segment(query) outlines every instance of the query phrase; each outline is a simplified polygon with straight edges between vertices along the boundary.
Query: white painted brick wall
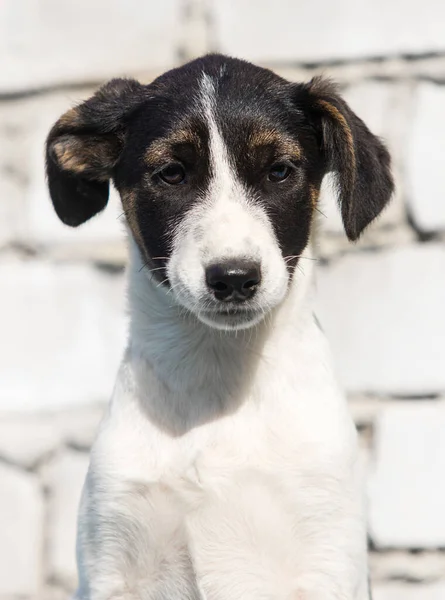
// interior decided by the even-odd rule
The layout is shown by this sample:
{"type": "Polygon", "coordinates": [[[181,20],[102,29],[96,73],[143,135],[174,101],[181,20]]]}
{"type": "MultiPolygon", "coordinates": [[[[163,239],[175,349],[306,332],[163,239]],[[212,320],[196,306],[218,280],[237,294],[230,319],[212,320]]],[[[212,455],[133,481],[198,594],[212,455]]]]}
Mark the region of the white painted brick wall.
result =
{"type": "Polygon", "coordinates": [[[412,586],[394,583],[392,584],[380,585],[376,586],[373,596],[374,600],[443,600],[445,597],[445,584],[432,584],[412,586]]]}
{"type": "Polygon", "coordinates": [[[87,472],[89,460],[88,454],[69,450],[60,454],[48,467],[48,472],[46,476],[46,481],[52,492],[49,503],[49,509],[51,516],[49,532],[49,549],[48,553],[50,577],[70,588],[75,587],[77,580],[77,574],[74,549],[76,541],[77,512],[80,501],[81,491],[87,472]]]}
{"type": "Polygon", "coordinates": [[[318,316],[331,343],[338,367],[340,379],[349,391],[399,395],[439,394],[445,390],[445,321],[444,317],[445,295],[445,246],[442,242],[403,246],[381,251],[350,254],[318,269],[318,316]]]}
{"type": "Polygon", "coordinates": [[[93,86],[112,76],[139,75],[146,81],[165,68],[207,49],[224,51],[275,66],[288,78],[302,80],[321,73],[337,78],[351,107],[390,146],[398,190],[392,204],[354,247],[346,241],[332,195],[325,194],[320,221],[318,292],[318,313],[332,344],[341,379],[352,396],[351,405],[370,464],[369,505],[374,600],[441,600],[445,597],[444,464],[444,400],[425,400],[424,395],[445,396],[445,208],[442,166],[445,162],[443,105],[445,98],[445,5],[442,1],[371,0],[308,3],[282,0],[121,0],[68,3],[57,0],[3,0],[0,4],[0,424],[0,600],[63,600],[75,586],[74,540],[77,505],[95,431],[112,388],[126,338],[124,310],[124,275],[114,268],[124,265],[126,254],[120,203],[114,193],[105,212],[78,229],[66,228],[54,215],[44,181],[43,146],[50,125],[69,107],[92,94],[93,86]],[[94,267],[99,261],[114,267],[108,270],[94,267]],[[418,54],[412,61],[401,54],[418,54]],[[306,62],[323,63],[311,69],[306,62]],[[365,60],[380,55],[380,61],[365,60]]]}
{"type": "Polygon", "coordinates": [[[374,544],[381,548],[433,548],[445,547],[445,521],[444,517],[445,495],[445,403],[427,403],[387,407],[381,414],[376,423],[376,431],[374,461],[370,482],[370,533],[374,544]]]}
{"type": "Polygon", "coordinates": [[[415,97],[415,109],[411,123],[406,163],[409,189],[409,204],[414,222],[419,229],[426,232],[445,231],[445,190],[444,167],[445,145],[445,120],[443,116],[443,109],[445,102],[445,85],[438,86],[432,83],[423,82],[419,85],[415,97]]]}
{"type": "Polygon", "coordinates": [[[61,2],[57,0],[3,0],[0,4],[0,93],[15,92],[55,85],[92,81],[144,71],[155,71],[173,66],[176,59],[176,48],[178,41],[181,13],[180,0],[163,0],[161,4],[143,0],[110,1],[106,0],[77,0],[73,2],[61,2]]]}
{"type": "Polygon", "coordinates": [[[0,410],[39,410],[102,401],[110,395],[126,338],[124,312],[123,275],[110,276],[89,266],[74,264],[57,264],[31,261],[22,263],[0,263],[0,278],[2,285],[0,320],[0,410]]]}
{"type": "Polygon", "coordinates": [[[36,475],[27,473],[21,472],[8,465],[0,464],[0,483],[1,487],[0,502],[0,595],[22,596],[33,595],[39,591],[43,580],[43,547],[44,541],[43,516],[43,497],[40,483],[36,475]]]}
{"type": "Polygon", "coordinates": [[[314,62],[324,60],[353,59],[387,55],[444,51],[443,22],[445,18],[445,7],[439,0],[426,0],[422,3],[403,0],[338,0],[334,3],[324,2],[296,2],[292,0],[277,0],[273,2],[254,0],[212,0],[216,16],[216,34],[223,51],[255,61],[278,62],[314,62]]]}

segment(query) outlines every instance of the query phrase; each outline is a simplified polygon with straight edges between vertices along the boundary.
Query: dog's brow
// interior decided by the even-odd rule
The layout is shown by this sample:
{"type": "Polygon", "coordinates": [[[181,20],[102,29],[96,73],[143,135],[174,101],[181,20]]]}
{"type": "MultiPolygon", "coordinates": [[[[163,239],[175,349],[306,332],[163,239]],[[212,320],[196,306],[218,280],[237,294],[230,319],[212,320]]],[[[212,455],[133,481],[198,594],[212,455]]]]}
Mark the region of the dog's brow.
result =
{"type": "Polygon", "coordinates": [[[285,135],[274,129],[260,129],[252,132],[248,141],[249,146],[253,149],[266,146],[274,146],[280,154],[292,156],[297,159],[302,158],[302,149],[300,145],[297,141],[286,135],[285,135]]]}
{"type": "Polygon", "coordinates": [[[175,146],[185,144],[191,145],[198,149],[201,147],[201,141],[198,135],[193,131],[189,129],[175,129],[168,135],[162,138],[157,139],[152,142],[146,152],[144,157],[146,162],[150,164],[158,162],[160,160],[169,159],[175,146]]]}

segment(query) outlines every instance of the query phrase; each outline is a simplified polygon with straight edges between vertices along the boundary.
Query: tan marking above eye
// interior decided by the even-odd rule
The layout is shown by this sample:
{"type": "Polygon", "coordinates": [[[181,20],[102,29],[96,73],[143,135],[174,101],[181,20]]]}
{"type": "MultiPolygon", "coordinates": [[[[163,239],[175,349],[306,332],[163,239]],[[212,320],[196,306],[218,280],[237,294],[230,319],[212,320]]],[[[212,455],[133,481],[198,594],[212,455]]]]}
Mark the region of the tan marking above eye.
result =
{"type": "Polygon", "coordinates": [[[275,144],[277,139],[279,135],[277,131],[272,129],[257,129],[259,130],[254,130],[251,134],[249,138],[249,145],[254,146],[261,146],[275,144]]]}
{"type": "Polygon", "coordinates": [[[175,129],[168,136],[153,141],[145,153],[144,159],[147,164],[151,165],[174,160],[174,149],[175,145],[185,144],[189,144],[199,150],[201,147],[201,141],[198,135],[194,132],[188,129],[175,129]]]}
{"type": "Polygon", "coordinates": [[[266,146],[273,146],[276,150],[277,155],[288,156],[295,160],[300,160],[303,156],[303,151],[299,143],[291,137],[281,133],[274,129],[259,129],[254,131],[253,131],[249,137],[248,144],[251,150],[253,150],[266,146]]]}
{"type": "Polygon", "coordinates": [[[163,162],[167,162],[172,159],[171,150],[171,146],[166,140],[162,139],[160,140],[155,140],[150,146],[145,153],[144,158],[144,162],[149,165],[156,164],[163,162]]]}
{"type": "Polygon", "coordinates": [[[198,149],[201,145],[201,141],[198,135],[193,131],[189,129],[176,129],[173,133],[169,138],[171,144],[180,144],[187,143],[196,146],[198,149]]]}

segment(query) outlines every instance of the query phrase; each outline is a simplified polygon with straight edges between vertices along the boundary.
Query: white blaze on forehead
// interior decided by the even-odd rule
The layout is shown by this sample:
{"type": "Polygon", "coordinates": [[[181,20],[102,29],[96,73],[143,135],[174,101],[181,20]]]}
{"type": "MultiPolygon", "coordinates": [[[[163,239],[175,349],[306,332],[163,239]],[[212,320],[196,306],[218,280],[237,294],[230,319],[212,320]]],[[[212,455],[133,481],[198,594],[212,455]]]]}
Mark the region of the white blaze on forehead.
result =
{"type": "Polygon", "coordinates": [[[246,193],[238,179],[233,165],[231,163],[229,153],[226,145],[219,130],[215,117],[216,110],[217,82],[211,77],[205,73],[203,73],[200,86],[200,95],[209,133],[209,147],[212,178],[210,185],[209,194],[211,200],[216,201],[220,200],[241,202],[243,199],[247,201],[246,193]]]}
{"type": "Polygon", "coordinates": [[[235,166],[234,161],[219,129],[216,117],[218,113],[217,98],[218,78],[203,73],[200,85],[200,99],[209,134],[209,157],[211,177],[205,200],[199,208],[199,217],[194,222],[200,222],[201,230],[208,233],[203,239],[203,254],[216,260],[232,257],[260,258],[260,246],[273,238],[273,229],[264,209],[255,202],[247,188],[239,178],[235,166]]]}

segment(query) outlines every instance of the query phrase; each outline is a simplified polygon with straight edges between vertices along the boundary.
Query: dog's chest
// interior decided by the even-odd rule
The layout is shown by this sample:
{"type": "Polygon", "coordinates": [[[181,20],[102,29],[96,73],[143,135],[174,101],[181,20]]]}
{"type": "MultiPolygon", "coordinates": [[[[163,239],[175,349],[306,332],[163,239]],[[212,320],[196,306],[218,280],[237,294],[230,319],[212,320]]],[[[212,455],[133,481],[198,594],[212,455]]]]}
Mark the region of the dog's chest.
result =
{"type": "Polygon", "coordinates": [[[253,410],[208,430],[205,441],[203,436],[195,448],[178,450],[176,467],[181,463],[180,453],[184,462],[178,471],[173,463],[167,470],[171,477],[161,478],[178,501],[177,506],[182,515],[187,544],[200,585],[211,595],[225,585],[242,586],[248,585],[249,577],[244,576],[242,582],[235,582],[232,573],[250,573],[252,584],[259,593],[262,588],[270,588],[270,598],[284,582],[292,580],[302,550],[300,536],[295,535],[303,508],[307,503],[304,478],[306,459],[298,454],[305,451],[291,434],[295,429],[272,417],[268,419],[253,410]],[[220,582],[215,576],[215,572],[220,574],[220,582]],[[267,556],[267,564],[262,564],[267,556]]]}
{"type": "Polygon", "coordinates": [[[160,483],[176,497],[185,514],[198,515],[210,510],[218,510],[218,519],[223,523],[223,514],[232,513],[230,520],[233,524],[237,518],[245,519],[248,513],[252,519],[252,506],[256,507],[257,517],[264,522],[275,509],[284,515],[287,510],[289,517],[294,512],[300,486],[299,479],[311,463],[311,453],[318,443],[313,436],[317,433],[310,426],[306,429],[291,399],[276,398],[266,402],[248,402],[232,415],[211,421],[193,429],[181,436],[173,437],[152,431],[143,440],[148,446],[138,452],[140,459],[140,479],[160,483]]]}
{"type": "MultiPolygon", "coordinates": [[[[208,597],[217,597],[225,585],[235,589],[237,597],[246,597],[251,584],[255,594],[267,590],[265,597],[276,597],[276,589],[292,589],[297,564],[304,560],[304,540],[313,535],[312,505],[320,489],[326,488],[325,477],[336,479],[337,474],[323,464],[324,456],[338,451],[338,439],[346,441],[349,436],[349,421],[344,421],[344,412],[340,410],[328,378],[324,380],[323,369],[318,372],[300,369],[304,376],[295,376],[296,369],[284,369],[281,363],[281,376],[264,371],[257,376],[252,395],[246,396],[236,409],[221,416],[209,419],[175,436],[147,415],[126,384],[117,386],[115,408],[103,430],[94,456],[95,468],[111,478],[117,487],[132,498],[137,494],[138,514],[143,514],[156,554],[169,556],[176,551],[170,542],[174,539],[190,558],[197,581],[208,597]],[[234,573],[243,574],[238,583],[234,579],[234,573]],[[303,529],[302,522],[309,523],[309,531],[303,529]]],[[[174,399],[154,378],[143,380],[144,386],[163,408],[165,402],[195,402],[199,406],[203,399],[181,395],[174,399]]]]}
{"type": "MultiPolygon", "coordinates": [[[[182,487],[181,482],[189,490],[194,489],[202,498],[206,493],[215,494],[221,493],[236,482],[241,483],[246,472],[260,474],[274,471],[276,475],[283,466],[283,459],[290,467],[291,461],[290,452],[283,441],[279,439],[277,428],[273,423],[262,420],[258,415],[245,415],[229,418],[221,422],[209,425],[178,445],[177,454],[183,457],[166,467],[166,471],[179,478],[178,488],[182,487]],[[176,470],[180,464],[180,471],[176,470]]],[[[255,411],[245,410],[249,414],[255,411]]]]}
{"type": "MultiPolygon", "coordinates": [[[[308,375],[309,370],[304,370],[304,379],[295,375],[295,369],[281,365],[281,373],[264,371],[257,378],[256,384],[235,408],[224,415],[212,414],[180,434],[173,434],[141,410],[139,403],[126,401],[127,392],[119,391],[118,397],[120,408],[110,421],[107,449],[108,463],[126,479],[151,482],[163,482],[174,490],[196,491],[200,497],[208,490],[213,494],[239,481],[236,485],[242,485],[244,476],[255,474],[263,479],[283,480],[292,487],[297,480],[298,472],[312,466],[312,457],[320,448],[327,449],[348,434],[349,418],[345,422],[343,410],[339,411],[335,393],[321,371],[308,375]]],[[[188,404],[198,409],[201,416],[211,399],[179,393],[172,398],[154,377],[144,381],[144,388],[150,390],[150,394],[158,399],[158,406],[175,405],[181,408],[188,404]]]]}

